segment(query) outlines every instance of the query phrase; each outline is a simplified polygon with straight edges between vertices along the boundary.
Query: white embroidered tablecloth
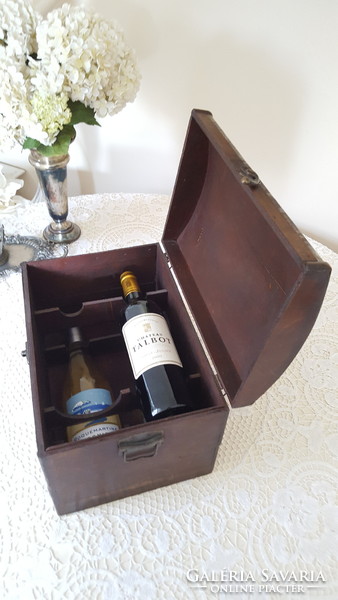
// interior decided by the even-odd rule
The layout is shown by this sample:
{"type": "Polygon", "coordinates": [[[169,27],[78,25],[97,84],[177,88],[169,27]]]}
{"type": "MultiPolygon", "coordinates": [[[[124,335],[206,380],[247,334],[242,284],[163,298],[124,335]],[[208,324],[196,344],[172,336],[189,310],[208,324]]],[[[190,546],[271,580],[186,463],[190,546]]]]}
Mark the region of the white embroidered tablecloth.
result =
{"type": "MultiPolygon", "coordinates": [[[[251,407],[231,411],[213,472],[209,475],[61,517],[56,514],[37,458],[28,365],[21,355],[26,340],[21,275],[16,273],[0,278],[1,417],[0,424],[0,600],[198,600],[232,598],[321,598],[338,600],[337,416],[338,388],[338,256],[322,245],[312,242],[319,254],[333,266],[333,272],[322,310],[310,336],[292,364],[272,388],[251,407]]],[[[160,239],[168,206],[168,196],[133,194],[104,194],[70,198],[70,216],[82,228],[82,237],[68,248],[70,255],[152,242],[160,239]]],[[[0,215],[7,234],[38,235],[50,220],[44,204],[26,202],[10,214],[0,215]]]]}

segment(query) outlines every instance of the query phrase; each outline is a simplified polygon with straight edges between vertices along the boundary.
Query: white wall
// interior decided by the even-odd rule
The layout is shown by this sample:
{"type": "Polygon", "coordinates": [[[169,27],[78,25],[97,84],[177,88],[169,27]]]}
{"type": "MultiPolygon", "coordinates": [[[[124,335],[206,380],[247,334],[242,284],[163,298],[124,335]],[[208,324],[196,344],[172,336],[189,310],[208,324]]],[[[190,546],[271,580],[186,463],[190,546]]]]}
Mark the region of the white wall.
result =
{"type": "MultiPolygon", "coordinates": [[[[138,98],[117,116],[102,120],[102,128],[82,126],[72,147],[70,169],[70,195],[110,191],[171,193],[190,112],[193,107],[208,109],[243,156],[289,215],[302,230],[338,251],[338,113],[338,3],[334,0],[179,0],[87,0],[86,4],[109,18],[116,18],[125,29],[129,41],[136,50],[143,78],[138,98]]],[[[34,194],[35,178],[27,162],[27,155],[12,154],[0,160],[23,165],[28,169],[24,191],[26,197],[34,194]]],[[[34,0],[32,4],[43,12],[62,3],[57,0],[34,0]]]]}

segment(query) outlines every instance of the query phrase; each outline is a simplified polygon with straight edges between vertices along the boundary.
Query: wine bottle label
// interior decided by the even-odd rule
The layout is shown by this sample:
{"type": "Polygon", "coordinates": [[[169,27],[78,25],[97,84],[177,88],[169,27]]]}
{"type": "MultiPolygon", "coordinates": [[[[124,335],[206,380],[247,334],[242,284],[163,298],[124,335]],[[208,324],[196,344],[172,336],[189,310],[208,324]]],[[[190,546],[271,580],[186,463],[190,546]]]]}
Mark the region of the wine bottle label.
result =
{"type": "Polygon", "coordinates": [[[113,431],[120,429],[120,423],[118,415],[113,415],[109,416],[87,422],[74,425],[67,428],[67,436],[69,441],[78,441],[95,437],[100,436],[113,431]]]}
{"type": "Polygon", "coordinates": [[[89,414],[106,409],[112,405],[112,401],[110,391],[103,389],[96,388],[94,389],[90,389],[84,390],[70,397],[67,402],[67,412],[71,415],[78,415],[89,414]]]}
{"type": "Polygon", "coordinates": [[[166,321],[164,317],[155,313],[145,313],[136,316],[127,321],[123,326],[122,331],[129,357],[135,379],[151,368],[166,364],[170,364],[182,367],[182,364],[178,354],[166,321]]]}

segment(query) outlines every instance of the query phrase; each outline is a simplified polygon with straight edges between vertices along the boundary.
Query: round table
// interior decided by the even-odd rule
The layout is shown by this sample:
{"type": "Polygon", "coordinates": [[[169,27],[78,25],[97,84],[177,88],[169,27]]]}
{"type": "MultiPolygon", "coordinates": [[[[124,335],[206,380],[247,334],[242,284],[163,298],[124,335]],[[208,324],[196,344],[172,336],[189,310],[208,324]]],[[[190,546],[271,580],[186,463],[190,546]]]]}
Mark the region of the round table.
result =
{"type": "MultiPolygon", "coordinates": [[[[0,453],[1,476],[0,493],[1,600],[130,600],[174,600],[238,598],[322,598],[336,600],[338,596],[337,532],[338,528],[337,488],[338,320],[338,254],[311,240],[316,250],[333,268],[330,284],[317,322],[302,349],[280,379],[252,407],[231,410],[213,473],[205,476],[61,517],[55,511],[37,458],[28,364],[21,354],[26,341],[21,275],[16,272],[0,279],[1,414],[0,453]]],[[[160,240],[168,208],[169,197],[163,195],[106,194],[69,198],[70,218],[81,226],[81,238],[68,247],[71,255],[153,242],[160,240]]],[[[0,215],[6,234],[39,235],[50,220],[45,204],[26,201],[10,214],[0,215]]]]}

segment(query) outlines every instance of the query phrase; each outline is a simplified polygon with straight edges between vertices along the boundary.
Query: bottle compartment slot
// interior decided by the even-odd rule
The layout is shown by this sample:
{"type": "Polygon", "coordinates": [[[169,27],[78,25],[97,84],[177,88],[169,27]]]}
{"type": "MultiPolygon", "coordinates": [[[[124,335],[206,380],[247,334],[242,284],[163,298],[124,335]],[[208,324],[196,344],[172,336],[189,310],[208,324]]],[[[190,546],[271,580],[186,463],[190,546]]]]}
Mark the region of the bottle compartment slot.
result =
{"type": "MultiPolygon", "coordinates": [[[[119,414],[123,428],[139,425],[143,422],[135,391],[135,385],[121,330],[125,303],[121,295],[65,306],[56,306],[39,309],[34,312],[46,374],[46,388],[48,392],[44,395],[41,409],[46,447],[50,447],[66,442],[66,426],[75,421],[86,421],[88,417],[70,417],[62,413],[63,387],[67,371],[68,363],[67,337],[69,328],[76,326],[80,327],[92,358],[97,365],[103,376],[109,383],[116,401],[112,407],[98,414],[119,414]]],[[[189,338],[186,334],[186,327],[192,326],[188,322],[181,326],[180,317],[172,307],[167,287],[162,287],[147,291],[147,299],[154,301],[164,313],[169,322],[177,348],[187,375],[188,385],[195,410],[208,408],[211,404],[208,386],[201,374],[192,352],[189,338]]]]}
{"type": "MultiPolygon", "coordinates": [[[[93,362],[97,365],[98,370],[102,373],[103,378],[107,380],[111,386],[114,398],[118,398],[121,389],[131,388],[133,383],[132,376],[128,359],[125,355],[125,350],[122,334],[109,335],[92,339],[88,339],[88,331],[84,337],[88,342],[87,346],[93,362]]],[[[44,408],[56,407],[59,412],[62,412],[61,402],[62,404],[63,387],[67,372],[68,364],[68,353],[65,341],[63,344],[52,346],[45,348],[46,369],[48,374],[49,392],[48,405],[46,403],[44,408]]],[[[108,322],[105,329],[109,326],[108,322]]]]}
{"type": "MultiPolygon", "coordinates": [[[[80,327],[84,335],[88,339],[102,338],[116,334],[120,335],[122,319],[122,313],[126,303],[121,296],[85,302],[77,306],[77,311],[73,312],[74,306],[69,305],[69,309],[58,307],[53,307],[34,311],[38,329],[41,331],[44,341],[44,348],[47,352],[49,348],[64,345],[68,329],[74,326],[80,327]]],[[[147,298],[153,299],[165,313],[167,307],[168,293],[166,289],[147,292],[147,298]]]]}
{"type": "MultiPolygon", "coordinates": [[[[127,388],[121,390],[113,406],[105,410],[95,413],[95,417],[107,416],[111,414],[119,414],[121,424],[123,429],[139,425],[145,423],[143,412],[140,408],[137,398],[133,390],[127,388]]],[[[64,414],[53,405],[44,408],[43,415],[46,431],[47,441],[46,448],[67,442],[66,435],[66,427],[77,422],[84,422],[90,420],[89,415],[76,416],[72,416],[64,414]]],[[[194,406],[196,410],[206,408],[205,403],[205,396],[206,392],[203,388],[203,384],[199,372],[189,376],[187,381],[189,391],[194,402],[194,406]]]]}
{"type": "MultiPolygon", "coordinates": [[[[95,417],[98,418],[118,413],[120,418],[122,427],[126,428],[144,423],[143,413],[139,408],[135,397],[129,388],[121,390],[117,399],[113,406],[105,410],[95,413],[95,417]]],[[[48,434],[48,440],[47,447],[67,442],[66,435],[66,426],[81,422],[85,422],[90,420],[89,415],[76,416],[72,416],[62,413],[53,406],[44,409],[44,418],[48,434]]]]}

